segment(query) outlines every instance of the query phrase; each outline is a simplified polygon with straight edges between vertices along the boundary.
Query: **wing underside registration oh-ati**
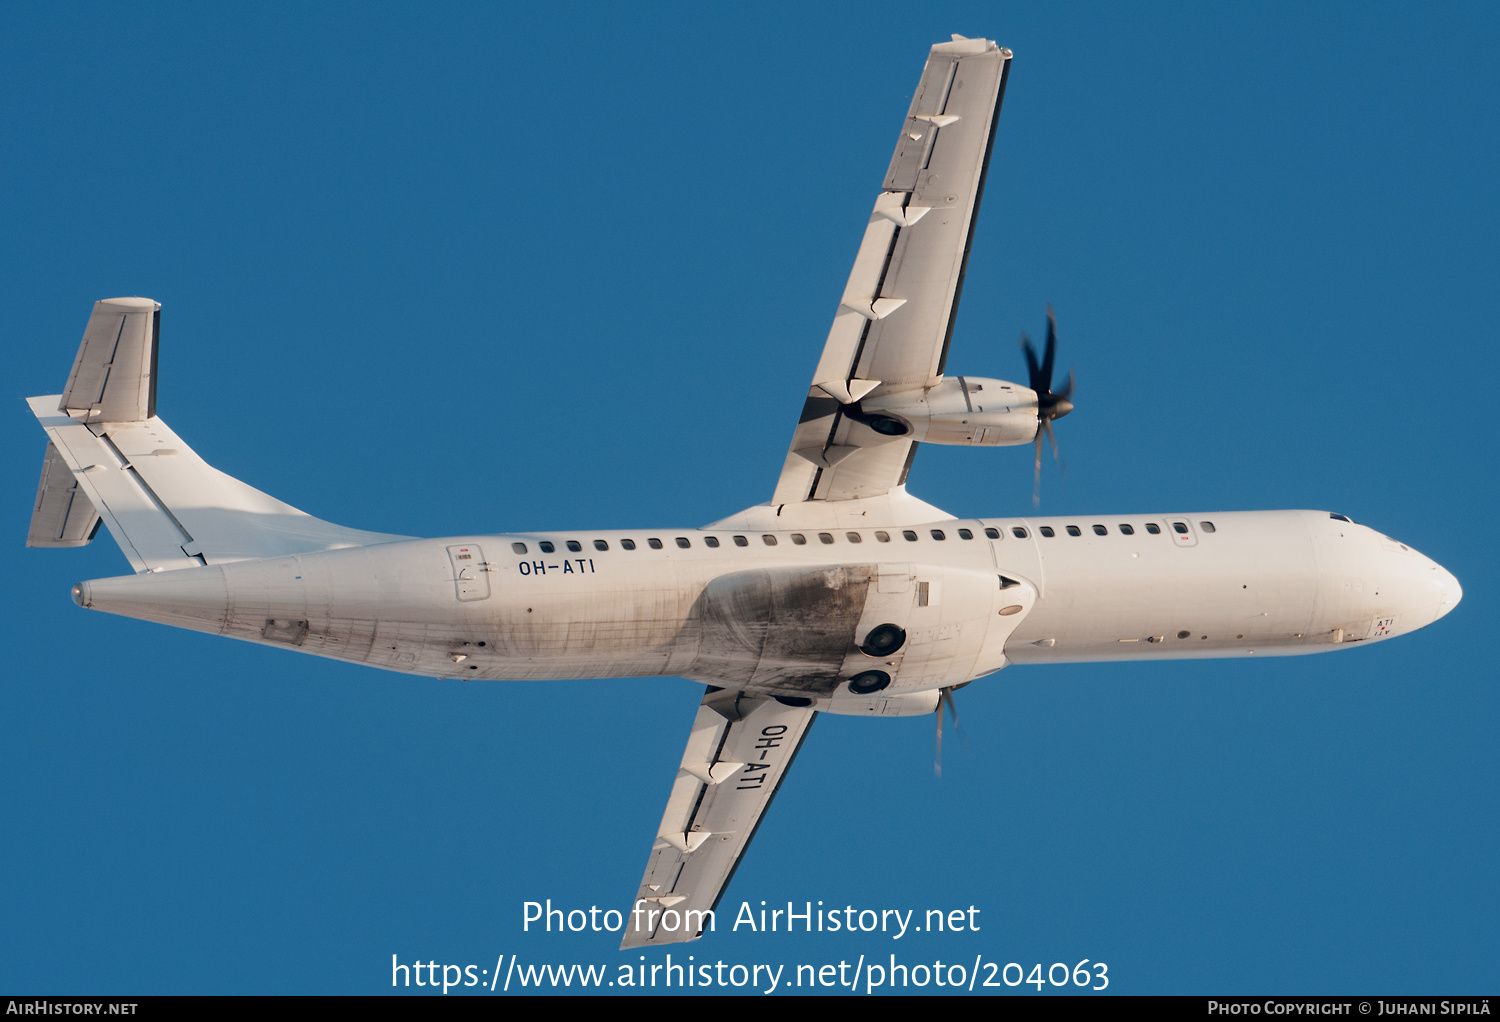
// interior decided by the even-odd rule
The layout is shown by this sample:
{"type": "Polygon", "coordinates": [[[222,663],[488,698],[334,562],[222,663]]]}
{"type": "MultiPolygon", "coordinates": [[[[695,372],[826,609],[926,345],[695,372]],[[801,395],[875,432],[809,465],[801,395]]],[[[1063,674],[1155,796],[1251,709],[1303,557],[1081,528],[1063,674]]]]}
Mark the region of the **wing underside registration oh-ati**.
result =
{"type": "Polygon", "coordinates": [[[620,917],[624,948],[692,940],[712,929],[712,914],[820,712],[884,718],[941,713],[956,688],[1006,667],[1052,663],[1308,654],[1385,640],[1437,621],[1462,597],[1455,577],[1408,546],[1330,511],[1182,512],[958,519],[906,492],[906,476],[919,443],[985,447],[1034,445],[1036,467],[1053,422],[1072,410],[1072,382],[1053,390],[1057,329],[1051,314],[1041,356],[1026,342],[1027,384],[944,372],[1012,54],[992,41],[959,37],[932,47],[873,204],[770,500],[703,527],[540,533],[480,533],[425,539],[347,528],[312,516],[208,465],[156,415],[161,306],[146,298],[96,302],[63,393],[28,400],[48,439],[27,545],[78,548],[107,526],[135,573],[74,584],[79,606],[396,671],[465,681],[674,676],[700,683],[701,697],[637,890],[620,917]]]}

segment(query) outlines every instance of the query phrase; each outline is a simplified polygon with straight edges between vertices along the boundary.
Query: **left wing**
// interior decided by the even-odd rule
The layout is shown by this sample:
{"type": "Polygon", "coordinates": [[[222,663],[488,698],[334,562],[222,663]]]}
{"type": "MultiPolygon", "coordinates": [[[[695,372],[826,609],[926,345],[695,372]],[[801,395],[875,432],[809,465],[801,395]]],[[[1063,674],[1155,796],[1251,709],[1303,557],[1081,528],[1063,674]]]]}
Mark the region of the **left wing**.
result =
{"type": "Polygon", "coordinates": [[[858,402],[866,396],[928,385],[942,375],[1012,52],[989,40],[958,38],[932,47],[881,190],[875,203],[802,412],[771,504],[879,496],[902,484],[915,447],[913,441],[881,434],[858,420],[858,402]]]}
{"type": "Polygon", "coordinates": [[[700,937],[752,836],[817,714],[813,708],[789,706],[773,698],[711,687],[702,699],[636,900],[628,916],[621,949],[694,940],[700,937]]]}

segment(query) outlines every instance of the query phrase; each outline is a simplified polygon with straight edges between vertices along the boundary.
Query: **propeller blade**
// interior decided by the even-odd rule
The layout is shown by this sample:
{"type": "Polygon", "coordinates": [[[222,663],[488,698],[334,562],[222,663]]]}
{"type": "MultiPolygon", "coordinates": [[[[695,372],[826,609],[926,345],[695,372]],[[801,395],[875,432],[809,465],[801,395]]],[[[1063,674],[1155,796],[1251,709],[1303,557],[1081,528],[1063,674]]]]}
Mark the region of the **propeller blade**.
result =
{"type": "Polygon", "coordinates": [[[934,765],[935,777],[941,778],[941,755],[942,747],[944,707],[940,697],[937,712],[936,748],[934,765]]]}
{"type": "MultiPolygon", "coordinates": [[[[1070,369],[1067,383],[1062,391],[1056,393],[1054,396],[1061,400],[1066,400],[1071,397],[1074,389],[1075,381],[1074,371],[1070,369]]],[[[1060,415],[1055,417],[1062,417],[1060,415]]]]}
{"type": "MultiPolygon", "coordinates": [[[[1035,443],[1035,467],[1033,504],[1037,509],[1040,505],[1040,483],[1042,452],[1042,431],[1039,427],[1035,443]]],[[[1046,420],[1042,419],[1044,425],[1046,420]]]]}
{"type": "Polygon", "coordinates": [[[1030,388],[1036,393],[1038,424],[1035,442],[1033,505],[1040,508],[1040,484],[1043,436],[1050,442],[1055,460],[1061,463],[1060,451],[1051,423],[1075,410],[1071,398],[1076,382],[1074,372],[1070,368],[1066,384],[1058,393],[1051,390],[1057,343],[1056,317],[1053,307],[1049,304],[1047,308],[1047,331],[1044,352],[1039,362],[1034,345],[1025,333],[1021,333],[1021,346],[1027,360],[1030,388]]]}
{"type": "Polygon", "coordinates": [[[936,777],[941,778],[941,758],[945,710],[952,713],[954,730],[958,730],[958,716],[953,695],[953,686],[940,688],[939,699],[936,714],[937,719],[936,742],[936,750],[934,768],[936,777]]]}
{"type": "Polygon", "coordinates": [[[1038,362],[1035,349],[1027,334],[1023,331],[1021,335],[1021,347],[1027,362],[1029,377],[1029,385],[1031,389],[1037,391],[1039,395],[1043,392],[1037,388],[1040,380],[1041,368],[1038,362]]]}
{"type": "Polygon", "coordinates": [[[1048,327],[1041,372],[1043,383],[1043,388],[1032,387],[1040,392],[1050,393],[1053,373],[1056,345],[1056,327],[1055,318],[1052,307],[1048,305],[1048,327]]]}

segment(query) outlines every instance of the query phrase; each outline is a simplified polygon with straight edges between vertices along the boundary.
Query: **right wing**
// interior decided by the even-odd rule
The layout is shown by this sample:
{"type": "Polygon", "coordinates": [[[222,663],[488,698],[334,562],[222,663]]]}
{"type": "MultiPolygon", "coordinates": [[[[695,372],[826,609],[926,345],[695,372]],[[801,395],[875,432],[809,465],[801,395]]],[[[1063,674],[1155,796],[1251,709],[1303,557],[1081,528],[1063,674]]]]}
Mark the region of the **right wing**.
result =
{"type": "Polygon", "coordinates": [[[621,949],[690,941],[700,937],[723,892],[816,716],[814,708],[790,706],[770,697],[710,687],[701,702],[636,901],[628,915],[621,949]]]}
{"type": "Polygon", "coordinates": [[[771,504],[847,499],[881,495],[903,484],[915,446],[912,441],[880,434],[845,414],[845,409],[869,394],[926,385],[942,374],[1012,52],[989,40],[956,38],[932,47],[820,360],[771,504]]]}

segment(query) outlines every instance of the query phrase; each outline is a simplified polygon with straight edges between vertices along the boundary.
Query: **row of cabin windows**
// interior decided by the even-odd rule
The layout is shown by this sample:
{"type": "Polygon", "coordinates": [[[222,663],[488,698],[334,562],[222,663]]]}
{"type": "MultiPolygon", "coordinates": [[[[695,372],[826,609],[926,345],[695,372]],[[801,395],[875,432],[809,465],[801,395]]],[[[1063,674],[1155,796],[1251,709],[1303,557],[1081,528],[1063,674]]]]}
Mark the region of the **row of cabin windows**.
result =
{"type": "MultiPolygon", "coordinates": [[[[1170,523],[1176,534],[1189,535],[1189,528],[1186,522],[1174,521],[1170,523]]],[[[1146,522],[1143,527],[1148,534],[1156,535],[1162,532],[1161,526],[1153,522],[1146,522]]],[[[1135,527],[1128,523],[1120,523],[1117,527],[1122,535],[1135,535],[1135,527]]],[[[1106,525],[1094,523],[1091,527],[1094,534],[1104,536],[1110,534],[1106,525]]],[[[1211,534],[1217,532],[1214,523],[1210,521],[1200,521],[1200,526],[1203,532],[1211,534]]],[[[1043,537],[1052,538],[1057,534],[1051,526],[1039,526],[1039,532],[1043,537]]],[[[1068,535],[1075,537],[1083,535],[1078,525],[1066,525],[1065,530],[1068,535]]],[[[1025,538],[1025,529],[1013,526],[1012,531],[1018,538],[1025,538]]]]}
{"type": "MultiPolygon", "coordinates": [[[[983,530],[985,537],[996,540],[1003,539],[1003,534],[998,528],[988,527],[983,530]]],[[[808,540],[805,534],[791,533],[788,537],[792,545],[806,545],[808,540]]],[[[836,543],[834,533],[822,532],[815,535],[821,544],[836,543]]],[[[920,538],[917,530],[901,530],[902,539],[915,543],[920,538]]],[[[702,538],[706,547],[717,548],[722,544],[719,537],[710,535],[702,538]]],[[[1021,526],[1012,526],[1010,531],[1018,539],[1029,538],[1028,530],[1021,526]]],[[[849,543],[862,543],[862,533],[850,531],[843,534],[849,543]]],[[[618,542],[624,550],[636,550],[637,546],[635,539],[623,538],[618,542]]],[[[943,529],[932,529],[928,531],[933,540],[944,541],[948,537],[943,529]]],[[[969,528],[960,528],[956,530],[959,539],[972,540],[975,534],[969,528]]],[[[873,534],[877,542],[890,542],[892,537],[889,532],[877,530],[873,534]]],[[[610,549],[609,541],[595,538],[592,546],[600,552],[610,549]]],[[[1135,535],[1134,526],[1122,522],[1117,526],[1122,535],[1135,535]]],[[[743,547],[749,546],[749,539],[743,535],[732,536],[734,546],[743,547]]],[[[552,553],[556,548],[552,541],[538,541],[541,552],[552,553]]],[[[761,538],[766,547],[778,545],[777,535],[765,534],[761,538]]],[[[662,549],[664,544],[660,538],[649,538],[645,541],[650,549],[662,549]]],[[[525,542],[513,542],[512,547],[515,554],[526,554],[528,550],[525,542]]],[[[578,540],[566,540],[566,550],[577,552],[583,549],[578,540]]],[[[1143,525],[1147,533],[1155,535],[1162,531],[1158,524],[1149,522],[1143,525]]],[[[1051,538],[1057,535],[1051,526],[1040,526],[1039,531],[1043,537],[1051,538]]],[[[1180,534],[1188,534],[1188,528],[1185,522],[1172,522],[1173,529],[1180,534]]],[[[675,537],[676,546],[683,549],[692,547],[688,537],[675,537]]],[[[1107,526],[1095,523],[1091,528],[1096,535],[1108,535],[1107,526]]],[[[1081,529],[1075,525],[1067,525],[1064,530],[1071,536],[1081,536],[1081,529]]],[[[1204,521],[1199,523],[1205,533],[1216,532],[1213,522],[1204,521]]]]}

